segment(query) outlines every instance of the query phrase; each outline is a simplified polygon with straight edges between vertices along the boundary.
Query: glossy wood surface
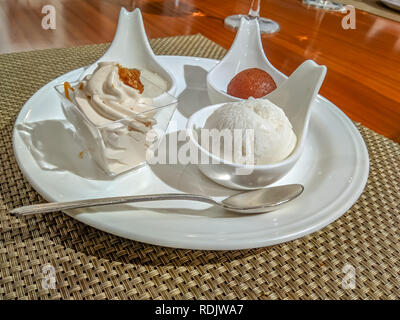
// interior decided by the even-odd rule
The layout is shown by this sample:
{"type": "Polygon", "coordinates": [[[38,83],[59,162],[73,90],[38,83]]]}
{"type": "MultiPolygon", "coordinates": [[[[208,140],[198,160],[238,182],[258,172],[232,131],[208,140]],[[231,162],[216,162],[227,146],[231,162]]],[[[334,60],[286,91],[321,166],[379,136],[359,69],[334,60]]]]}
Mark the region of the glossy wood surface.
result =
{"type": "MultiPolygon", "coordinates": [[[[320,93],[334,103],[352,119],[400,143],[400,23],[360,11],[356,14],[356,29],[343,30],[341,22],[344,14],[304,7],[300,0],[261,0],[261,15],[280,22],[281,30],[278,34],[263,36],[263,43],[265,51],[272,64],[288,75],[305,59],[313,59],[320,64],[325,64],[328,68],[327,76],[320,93]]],[[[111,41],[115,31],[119,11],[121,4],[131,9],[135,6],[141,8],[147,33],[150,38],[201,33],[225,48],[229,48],[236,32],[224,27],[223,19],[228,15],[238,13],[247,13],[250,4],[249,0],[214,1],[210,0],[83,0],[0,0],[0,53],[49,48],[56,48],[111,41]],[[41,21],[44,16],[41,12],[43,5],[52,4],[56,9],[56,30],[42,30],[41,21]]]]}

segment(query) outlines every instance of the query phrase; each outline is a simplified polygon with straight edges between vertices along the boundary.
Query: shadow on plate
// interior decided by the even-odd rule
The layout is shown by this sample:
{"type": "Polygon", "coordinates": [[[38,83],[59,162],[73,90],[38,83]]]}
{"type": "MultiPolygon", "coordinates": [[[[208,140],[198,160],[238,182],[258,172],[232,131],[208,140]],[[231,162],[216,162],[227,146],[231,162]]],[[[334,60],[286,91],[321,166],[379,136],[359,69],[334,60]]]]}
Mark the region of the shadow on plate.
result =
{"type": "MultiPolygon", "coordinates": [[[[184,130],[172,132],[166,135],[161,142],[155,154],[156,163],[152,164],[148,164],[148,169],[165,184],[169,186],[172,190],[170,192],[177,190],[186,193],[190,193],[204,195],[212,197],[226,197],[239,192],[239,191],[226,188],[215,183],[202,174],[199,170],[196,165],[189,162],[190,158],[188,139],[185,139],[186,135],[184,130]],[[189,163],[185,164],[180,163],[186,159],[189,163]]],[[[101,212],[110,212],[131,211],[133,215],[135,211],[142,210],[165,214],[177,214],[215,218],[236,218],[241,216],[236,213],[227,211],[219,207],[203,203],[198,209],[193,209],[193,201],[181,201],[174,202],[174,207],[168,207],[169,201],[145,202],[138,204],[130,204],[107,206],[101,207],[101,212]]],[[[98,210],[93,209],[75,210],[74,213],[85,212],[98,212],[98,210]]],[[[163,186],[163,192],[167,192],[163,186]]],[[[199,160],[198,157],[193,157],[192,160],[196,158],[199,160]]],[[[155,190],[154,193],[159,193],[155,190]]]]}
{"type": "Polygon", "coordinates": [[[194,113],[202,108],[211,104],[207,92],[206,78],[207,78],[208,71],[199,66],[191,65],[184,65],[184,77],[186,84],[186,89],[178,96],[179,100],[177,108],[182,115],[188,118],[194,113]]]}
{"type": "MultiPolygon", "coordinates": [[[[202,174],[199,170],[196,164],[190,163],[190,150],[188,140],[183,140],[182,137],[185,137],[185,132],[181,130],[169,133],[164,138],[155,154],[158,161],[154,164],[149,164],[149,167],[155,175],[159,178],[166,184],[172,188],[187,193],[191,193],[216,197],[231,196],[239,191],[226,188],[215,183],[202,174]],[[172,143],[176,145],[178,157],[172,157],[170,149],[174,150],[172,143]],[[185,159],[188,164],[183,164],[185,159]],[[180,138],[181,141],[177,141],[177,138],[180,138]]],[[[199,155],[192,156],[192,160],[198,159],[199,155]]],[[[176,154],[175,150],[172,154],[176,154]]]]}
{"type": "Polygon", "coordinates": [[[19,124],[16,128],[25,144],[31,153],[36,162],[42,170],[51,171],[68,171],[83,178],[97,180],[111,180],[96,164],[89,155],[87,149],[82,141],[74,132],[67,121],[59,120],[45,120],[43,121],[19,124]]]}

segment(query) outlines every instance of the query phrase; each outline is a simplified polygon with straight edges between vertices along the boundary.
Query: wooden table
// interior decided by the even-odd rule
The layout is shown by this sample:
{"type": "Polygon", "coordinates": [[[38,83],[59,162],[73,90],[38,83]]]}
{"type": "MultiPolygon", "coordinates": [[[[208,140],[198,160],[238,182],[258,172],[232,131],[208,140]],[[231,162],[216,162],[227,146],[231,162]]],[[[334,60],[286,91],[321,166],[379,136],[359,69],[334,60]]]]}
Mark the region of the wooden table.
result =
{"type": "MultiPolygon", "coordinates": [[[[263,36],[263,43],[265,51],[272,64],[288,75],[305,59],[311,59],[328,67],[327,76],[320,93],[333,102],[351,118],[380,133],[400,143],[400,23],[372,15],[365,12],[357,11],[356,29],[344,30],[341,25],[343,14],[304,7],[300,0],[263,0],[261,4],[261,15],[280,22],[281,30],[278,34],[263,36]]],[[[247,13],[250,0],[215,1],[211,0],[137,0],[0,0],[0,53],[108,42],[112,40],[121,4],[131,9],[136,4],[142,11],[146,28],[149,38],[201,33],[226,48],[232,43],[235,33],[224,27],[223,19],[228,15],[236,13],[247,13]],[[52,4],[56,9],[56,30],[44,30],[41,26],[43,5],[52,4]]]]}

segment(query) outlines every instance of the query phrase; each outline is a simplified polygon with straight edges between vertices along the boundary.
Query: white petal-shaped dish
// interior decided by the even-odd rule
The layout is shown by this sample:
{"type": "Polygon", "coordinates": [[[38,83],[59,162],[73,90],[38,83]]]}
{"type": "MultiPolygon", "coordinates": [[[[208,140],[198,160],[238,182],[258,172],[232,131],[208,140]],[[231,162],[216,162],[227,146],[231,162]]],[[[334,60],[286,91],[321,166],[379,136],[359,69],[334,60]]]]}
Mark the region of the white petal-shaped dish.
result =
{"type": "Polygon", "coordinates": [[[203,127],[208,117],[218,108],[224,105],[224,103],[210,106],[202,109],[191,116],[188,121],[189,136],[194,147],[198,149],[204,159],[210,159],[209,164],[199,164],[199,169],[210,179],[220,184],[231,188],[245,190],[262,188],[276,181],[281,178],[291,170],[302,154],[308,129],[309,120],[311,113],[311,106],[321,86],[326,73],[326,67],[317,65],[313,60],[307,60],[296,69],[289,78],[284,81],[281,85],[265,97],[272,102],[282,108],[293,126],[293,130],[297,138],[297,142],[295,147],[291,154],[285,159],[277,163],[261,165],[243,165],[222,160],[200,146],[193,136],[193,131],[203,127]],[[238,175],[238,169],[245,169],[246,174],[238,175]],[[215,162],[218,164],[210,164],[215,162]]]}
{"type": "MultiPolygon", "coordinates": [[[[141,12],[138,8],[131,12],[122,7],[120,13],[116,32],[110,46],[104,55],[91,65],[86,68],[80,76],[81,79],[94,71],[98,63],[104,61],[110,61],[117,62],[125,67],[146,69],[157,74],[167,81],[167,91],[169,95],[174,96],[176,89],[176,81],[172,73],[166,69],[163,65],[158,62],[149,42],[145,31],[141,12]]],[[[157,99],[162,99],[166,97],[160,97],[157,99]]]]}
{"type": "Polygon", "coordinates": [[[274,80],[278,87],[288,78],[285,75],[271,64],[264,52],[263,46],[261,41],[259,25],[256,19],[250,19],[242,18],[241,23],[233,43],[229,50],[220,63],[215,66],[209,73],[207,77],[207,82],[208,94],[212,104],[216,104],[226,102],[230,102],[241,101],[241,99],[227,94],[227,87],[232,78],[238,73],[249,68],[258,68],[267,72],[274,80]]]}

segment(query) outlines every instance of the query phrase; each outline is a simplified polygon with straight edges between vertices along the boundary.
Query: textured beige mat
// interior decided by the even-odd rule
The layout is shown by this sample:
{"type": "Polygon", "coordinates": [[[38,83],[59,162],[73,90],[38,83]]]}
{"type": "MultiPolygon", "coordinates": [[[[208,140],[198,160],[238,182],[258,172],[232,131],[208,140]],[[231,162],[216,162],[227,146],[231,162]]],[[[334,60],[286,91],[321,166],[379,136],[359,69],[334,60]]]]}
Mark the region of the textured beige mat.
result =
{"type": "Polygon", "coordinates": [[[333,0],[334,2],[338,2],[347,5],[351,5],[360,10],[379,16],[390,19],[395,21],[400,22],[400,12],[386,6],[379,0],[333,0]]]}
{"type": "MultiPolygon", "coordinates": [[[[104,51],[105,44],[80,47],[0,55],[0,299],[105,299],[156,299],[271,299],[360,298],[367,299],[400,298],[400,145],[362,126],[358,125],[368,147],[371,164],[370,175],[366,188],[357,203],[340,219],[316,233],[288,243],[260,249],[218,252],[173,249],[149,245],[120,238],[97,230],[74,220],[65,214],[59,213],[26,219],[9,216],[8,209],[25,204],[35,203],[41,200],[30,184],[24,179],[15,161],[12,148],[12,130],[16,115],[26,100],[38,89],[52,79],[68,71],[90,63],[104,51]],[[46,289],[42,286],[51,283],[41,272],[46,264],[54,265],[56,278],[55,289],[46,289]],[[354,270],[355,282],[345,282],[354,270]]],[[[226,51],[201,35],[152,40],[152,45],[156,53],[221,58],[226,51]]]]}

